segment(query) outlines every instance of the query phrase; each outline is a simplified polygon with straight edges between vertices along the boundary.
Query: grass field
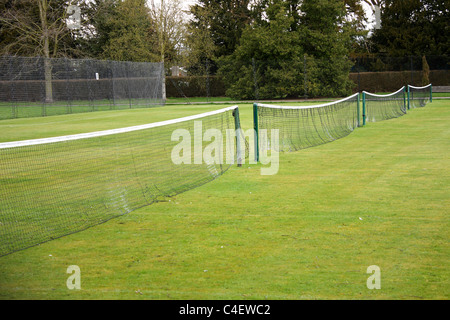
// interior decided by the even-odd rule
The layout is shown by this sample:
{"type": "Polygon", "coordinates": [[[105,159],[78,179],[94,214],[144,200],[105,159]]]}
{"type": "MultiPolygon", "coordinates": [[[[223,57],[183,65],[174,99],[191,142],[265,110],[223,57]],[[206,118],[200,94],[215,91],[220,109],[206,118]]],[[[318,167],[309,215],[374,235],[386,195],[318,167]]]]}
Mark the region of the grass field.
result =
{"type": "MultiPolygon", "coordinates": [[[[368,124],[342,139],[316,147],[280,155],[280,171],[274,176],[260,176],[260,165],[234,166],[217,180],[174,197],[170,202],[156,203],[87,230],[8,255],[0,258],[0,299],[446,299],[450,299],[449,243],[450,217],[449,171],[450,149],[450,100],[436,100],[424,108],[411,110],[403,117],[382,122],[368,124]],[[81,269],[81,290],[68,290],[66,268],[75,264],[81,269]],[[369,290],[365,284],[368,278],[367,267],[377,264],[381,271],[381,290],[369,290]]],[[[35,118],[0,121],[1,142],[38,138],[102,130],[160,121],[221,108],[220,104],[170,105],[163,108],[124,110],[35,118]]],[[[243,129],[252,128],[251,104],[239,104],[243,129]]]]}

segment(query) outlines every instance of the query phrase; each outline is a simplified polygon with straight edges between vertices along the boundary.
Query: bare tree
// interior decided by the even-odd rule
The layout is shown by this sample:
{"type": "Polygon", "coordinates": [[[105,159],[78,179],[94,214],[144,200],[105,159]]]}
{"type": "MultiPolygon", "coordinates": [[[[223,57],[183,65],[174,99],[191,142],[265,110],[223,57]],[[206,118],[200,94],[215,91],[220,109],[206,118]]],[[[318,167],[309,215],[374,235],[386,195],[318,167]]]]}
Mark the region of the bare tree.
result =
{"type": "Polygon", "coordinates": [[[4,9],[0,16],[1,31],[3,40],[0,53],[5,54],[35,56],[43,56],[44,60],[45,88],[46,93],[45,102],[52,102],[52,68],[50,58],[65,54],[60,49],[59,44],[61,39],[70,33],[66,23],[68,17],[67,6],[75,3],[78,1],[46,0],[11,0],[4,4],[4,9]]]}
{"type": "MultiPolygon", "coordinates": [[[[178,62],[182,48],[182,45],[184,37],[184,13],[182,9],[182,4],[180,0],[172,0],[168,1],[160,0],[160,5],[155,5],[155,1],[153,0],[150,12],[152,20],[156,22],[156,28],[158,35],[158,44],[161,60],[165,65],[169,65],[178,62]]],[[[163,94],[165,98],[165,86],[163,83],[163,94]]]]}

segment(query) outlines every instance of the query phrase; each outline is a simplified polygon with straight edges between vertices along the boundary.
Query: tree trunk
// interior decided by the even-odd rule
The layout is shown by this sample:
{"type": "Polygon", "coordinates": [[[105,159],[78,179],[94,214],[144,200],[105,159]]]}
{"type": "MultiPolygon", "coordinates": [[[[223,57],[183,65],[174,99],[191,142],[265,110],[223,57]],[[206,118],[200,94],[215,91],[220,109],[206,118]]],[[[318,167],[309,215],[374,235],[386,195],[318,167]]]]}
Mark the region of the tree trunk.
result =
{"type": "Polygon", "coordinates": [[[159,33],[161,48],[161,52],[162,72],[162,98],[164,102],[166,99],[165,77],[165,64],[164,66],[165,58],[165,53],[164,32],[164,13],[163,15],[164,9],[164,0],[161,0],[161,15],[160,20],[161,18],[159,30],[160,34],[159,33]]]}
{"type": "Polygon", "coordinates": [[[43,51],[44,53],[44,66],[45,88],[45,102],[49,103],[53,102],[52,83],[52,67],[50,58],[49,41],[49,33],[47,19],[47,13],[48,5],[47,0],[39,0],[40,19],[41,19],[42,32],[44,43],[43,51]]]}

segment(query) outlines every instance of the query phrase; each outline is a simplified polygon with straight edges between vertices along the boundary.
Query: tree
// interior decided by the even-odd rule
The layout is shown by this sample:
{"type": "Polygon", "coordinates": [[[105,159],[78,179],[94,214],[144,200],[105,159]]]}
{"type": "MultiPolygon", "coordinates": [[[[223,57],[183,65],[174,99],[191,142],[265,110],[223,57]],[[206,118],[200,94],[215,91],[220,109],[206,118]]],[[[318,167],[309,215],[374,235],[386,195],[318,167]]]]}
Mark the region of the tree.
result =
{"type": "Polygon", "coordinates": [[[85,30],[84,34],[80,37],[81,45],[86,56],[91,57],[95,57],[97,58],[102,56],[105,49],[110,40],[111,34],[116,27],[110,22],[113,21],[116,14],[118,4],[118,0],[92,0],[85,3],[83,10],[85,13],[86,19],[85,30]]]}
{"type": "Polygon", "coordinates": [[[209,29],[206,27],[199,27],[187,24],[186,29],[183,46],[182,57],[183,65],[189,70],[191,74],[198,74],[202,75],[205,74],[204,66],[206,61],[213,61],[215,58],[215,53],[216,47],[213,42],[209,29]]]}
{"type": "Polygon", "coordinates": [[[153,0],[150,14],[152,19],[155,23],[155,27],[158,41],[157,43],[158,53],[161,58],[161,61],[171,64],[178,62],[181,58],[180,58],[183,47],[183,43],[185,35],[185,25],[183,21],[184,18],[180,0],[173,0],[169,1],[161,1],[161,7],[154,6],[153,0]]]}
{"type": "Polygon", "coordinates": [[[108,31],[106,35],[104,46],[101,50],[100,58],[120,61],[133,61],[137,62],[158,61],[159,59],[155,49],[156,41],[156,34],[154,21],[150,19],[150,11],[146,4],[146,0],[125,0],[109,3],[110,7],[105,7],[110,10],[104,19],[102,27],[108,31]]]}
{"type": "Polygon", "coordinates": [[[344,1],[328,0],[270,0],[262,1],[257,4],[253,23],[244,29],[240,42],[235,51],[230,55],[220,59],[220,73],[228,87],[227,94],[236,98],[257,99],[298,97],[307,94],[311,96],[325,95],[330,96],[340,96],[348,94],[351,88],[351,83],[348,77],[351,64],[347,58],[350,51],[353,31],[351,23],[346,20],[347,13],[344,1]]]}
{"type": "Polygon", "coordinates": [[[262,3],[258,8],[260,16],[256,18],[253,24],[244,29],[239,45],[231,55],[223,57],[219,60],[220,67],[219,71],[228,87],[227,95],[235,98],[248,99],[283,98],[297,95],[303,82],[303,58],[304,50],[301,44],[300,35],[297,29],[299,18],[297,8],[293,8],[292,4],[285,1],[272,1],[268,3],[262,3]]]}
{"type": "Polygon", "coordinates": [[[79,1],[47,0],[3,0],[0,6],[1,10],[0,19],[0,40],[1,46],[0,53],[27,56],[43,56],[48,58],[53,57],[66,56],[71,54],[71,48],[64,45],[64,41],[70,42],[71,31],[67,27],[66,21],[68,16],[67,9],[68,5],[77,3],[79,1]]]}
{"type": "Polygon", "coordinates": [[[301,8],[303,12],[301,21],[302,45],[305,49],[305,53],[314,58],[314,68],[308,72],[308,76],[311,80],[310,93],[314,96],[318,95],[327,96],[341,96],[350,93],[352,84],[349,79],[348,75],[352,64],[349,60],[349,55],[352,44],[352,36],[355,32],[351,23],[347,23],[345,18],[347,13],[344,3],[339,1],[321,0],[303,0],[301,8]],[[326,16],[322,12],[327,12],[326,16]]]}
{"type": "Polygon", "coordinates": [[[44,60],[45,90],[46,93],[45,102],[53,102],[52,85],[52,68],[50,58],[68,55],[67,47],[61,46],[63,42],[64,38],[70,38],[70,31],[67,27],[66,23],[67,17],[67,6],[76,3],[75,1],[47,0],[10,0],[2,2],[2,14],[0,15],[1,31],[1,54],[8,54],[30,56],[43,56],[44,60]]]}
{"type": "Polygon", "coordinates": [[[200,60],[206,58],[213,64],[217,58],[229,55],[233,53],[238,45],[243,31],[251,20],[249,6],[250,0],[199,0],[196,5],[191,6],[190,12],[192,17],[188,27],[187,45],[191,50],[191,54],[197,54],[197,56],[190,58],[189,61],[200,60]],[[206,54],[200,54],[204,45],[207,50],[206,54]]]}
{"type": "Polygon", "coordinates": [[[381,16],[382,24],[380,29],[375,31],[371,40],[376,52],[386,53],[392,56],[427,55],[442,55],[449,54],[450,44],[448,35],[450,30],[448,22],[450,19],[450,2],[447,0],[405,0],[399,1],[385,0],[381,12],[381,16]]]}
{"type": "Polygon", "coordinates": [[[425,56],[423,56],[422,59],[422,81],[421,81],[423,86],[428,85],[430,82],[429,77],[430,69],[427,60],[425,56]]]}

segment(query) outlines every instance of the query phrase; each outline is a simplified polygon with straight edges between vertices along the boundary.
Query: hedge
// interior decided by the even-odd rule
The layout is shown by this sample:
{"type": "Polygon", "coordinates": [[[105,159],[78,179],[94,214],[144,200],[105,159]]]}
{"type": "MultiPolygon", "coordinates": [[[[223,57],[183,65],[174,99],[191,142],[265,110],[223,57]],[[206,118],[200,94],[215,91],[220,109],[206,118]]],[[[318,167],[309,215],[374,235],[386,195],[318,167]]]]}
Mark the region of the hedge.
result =
{"type": "MultiPolygon", "coordinates": [[[[356,85],[353,92],[356,92],[364,90],[370,92],[394,92],[403,86],[408,84],[418,86],[424,85],[422,82],[422,71],[390,71],[386,72],[372,72],[350,73],[350,78],[356,85]]],[[[448,70],[430,70],[429,77],[430,83],[436,86],[446,86],[450,85],[450,74],[448,70]]]]}
{"type": "MultiPolygon", "coordinates": [[[[403,86],[408,84],[418,86],[422,85],[422,71],[387,71],[385,72],[370,72],[350,73],[349,78],[355,83],[354,92],[365,90],[371,92],[394,92],[403,86]]],[[[219,76],[188,76],[184,77],[166,77],[166,97],[216,97],[225,96],[226,88],[223,82],[219,76]]],[[[435,86],[450,86],[450,72],[447,70],[430,70],[429,77],[430,82],[435,86]]]]}

